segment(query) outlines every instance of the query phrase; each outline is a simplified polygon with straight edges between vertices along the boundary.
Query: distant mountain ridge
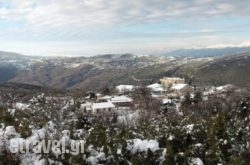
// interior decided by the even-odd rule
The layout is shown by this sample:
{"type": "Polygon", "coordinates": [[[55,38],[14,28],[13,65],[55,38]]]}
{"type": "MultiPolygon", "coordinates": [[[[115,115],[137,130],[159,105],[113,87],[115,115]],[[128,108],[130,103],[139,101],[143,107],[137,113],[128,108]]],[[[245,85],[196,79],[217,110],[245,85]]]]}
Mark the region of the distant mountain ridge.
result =
{"type": "Polygon", "coordinates": [[[221,85],[229,83],[241,86],[249,86],[250,79],[248,75],[250,72],[250,53],[239,53],[232,55],[232,53],[223,56],[207,57],[198,57],[200,56],[192,57],[171,57],[142,55],[124,54],[111,54],[89,57],[34,57],[24,56],[16,53],[2,52],[0,54],[0,82],[7,82],[21,84],[28,84],[47,87],[66,89],[101,90],[100,89],[106,86],[114,86],[120,84],[130,84],[134,85],[147,84],[159,81],[159,78],[166,76],[176,76],[185,77],[188,83],[191,79],[195,83],[206,85],[221,85]]]}
{"type": "Polygon", "coordinates": [[[5,51],[0,51],[0,58],[5,58],[3,57],[8,58],[6,57],[11,58],[12,57],[13,58],[17,58],[24,57],[24,55],[18,53],[5,51]]]}
{"type": "Polygon", "coordinates": [[[196,58],[207,57],[213,57],[224,56],[237,54],[246,52],[250,52],[250,47],[227,47],[223,48],[210,48],[192,49],[181,49],[169,52],[165,55],[169,56],[186,57],[196,58]]]}
{"type": "Polygon", "coordinates": [[[235,55],[227,56],[220,58],[216,60],[212,63],[206,65],[199,68],[195,74],[197,78],[197,80],[206,84],[220,85],[227,84],[233,84],[239,86],[246,86],[250,87],[250,75],[249,77],[250,69],[250,53],[248,52],[246,53],[242,53],[235,55]]]}
{"type": "Polygon", "coordinates": [[[107,55],[102,55],[90,57],[35,57],[23,56],[21,55],[13,59],[13,58],[7,55],[0,55],[0,69],[5,70],[1,74],[2,79],[0,79],[0,82],[12,82],[16,83],[29,84],[41,86],[46,86],[56,88],[70,89],[79,88],[91,90],[103,87],[102,86],[120,83],[137,83],[130,77],[135,71],[142,70],[148,67],[158,66],[167,63],[166,58],[151,56],[139,56],[131,54],[105,54],[107,55]],[[14,73],[6,72],[12,70],[16,72],[12,72],[14,73]]]}
{"type": "MultiPolygon", "coordinates": [[[[187,62],[186,64],[179,67],[174,68],[170,73],[175,76],[182,76],[186,78],[187,82],[191,82],[195,84],[204,85],[209,85],[218,86],[228,84],[232,84],[238,86],[246,87],[250,87],[250,75],[249,77],[250,69],[250,52],[246,52],[248,53],[240,53],[235,55],[231,55],[220,57],[213,58],[211,61],[204,62],[204,61],[198,59],[193,61],[187,62]]],[[[167,74],[169,74],[168,71],[167,74]]]]}

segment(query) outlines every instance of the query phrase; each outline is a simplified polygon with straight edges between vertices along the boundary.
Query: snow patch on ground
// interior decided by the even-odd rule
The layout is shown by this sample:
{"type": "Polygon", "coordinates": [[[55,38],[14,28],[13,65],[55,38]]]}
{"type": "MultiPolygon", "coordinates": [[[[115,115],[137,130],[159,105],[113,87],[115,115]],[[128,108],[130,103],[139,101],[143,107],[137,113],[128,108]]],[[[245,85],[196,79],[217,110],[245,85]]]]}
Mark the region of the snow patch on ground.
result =
{"type": "Polygon", "coordinates": [[[16,103],[15,108],[17,109],[24,110],[28,108],[30,106],[28,104],[20,103],[16,103]]]}
{"type": "Polygon", "coordinates": [[[136,119],[138,119],[140,115],[138,109],[137,111],[130,113],[125,114],[118,116],[118,119],[117,119],[119,123],[122,123],[126,125],[133,124],[135,123],[132,123],[138,120],[136,119]]]}
{"type": "Polygon", "coordinates": [[[204,165],[204,164],[200,158],[189,158],[189,165],[204,165]]]}
{"type": "Polygon", "coordinates": [[[157,141],[153,140],[146,140],[136,139],[132,139],[134,140],[130,140],[126,141],[128,142],[127,150],[129,150],[133,153],[140,152],[147,152],[148,148],[149,149],[154,152],[155,152],[155,151],[160,149],[159,147],[159,143],[157,141]]]}

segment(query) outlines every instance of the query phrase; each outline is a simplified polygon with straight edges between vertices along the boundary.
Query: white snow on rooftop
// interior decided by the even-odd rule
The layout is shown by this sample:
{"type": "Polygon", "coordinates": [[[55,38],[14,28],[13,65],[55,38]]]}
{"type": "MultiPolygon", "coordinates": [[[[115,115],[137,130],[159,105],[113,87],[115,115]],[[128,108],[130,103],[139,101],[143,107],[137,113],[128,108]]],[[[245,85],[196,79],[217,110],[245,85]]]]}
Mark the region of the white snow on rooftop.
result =
{"type": "Polygon", "coordinates": [[[172,103],[172,100],[170,99],[163,99],[162,102],[163,104],[172,103]]]}
{"type": "Polygon", "coordinates": [[[216,90],[221,91],[221,90],[225,90],[231,88],[233,88],[233,85],[229,84],[226,85],[217,87],[216,86],[216,90]]]}
{"type": "Polygon", "coordinates": [[[99,99],[107,100],[110,100],[112,97],[108,95],[104,96],[99,99]]]}
{"type": "Polygon", "coordinates": [[[215,90],[223,90],[224,88],[224,86],[220,86],[215,88],[217,89],[215,90]]]}
{"type": "Polygon", "coordinates": [[[171,89],[178,90],[182,89],[183,88],[189,84],[175,84],[177,85],[173,85],[171,88],[171,89]]]}
{"type": "Polygon", "coordinates": [[[150,85],[146,86],[149,88],[157,88],[162,87],[162,85],[158,83],[155,83],[150,85]]]}
{"type": "Polygon", "coordinates": [[[152,91],[156,92],[160,92],[164,91],[164,89],[162,85],[158,83],[156,83],[146,86],[152,90],[152,91]]]}
{"type": "Polygon", "coordinates": [[[131,102],[134,100],[126,96],[113,96],[115,97],[111,98],[111,102],[113,103],[126,102],[131,102]]]}
{"type": "Polygon", "coordinates": [[[120,85],[116,87],[117,90],[122,91],[131,91],[135,88],[134,87],[133,85],[120,85]]]}
{"type": "Polygon", "coordinates": [[[115,105],[113,103],[109,102],[102,102],[98,103],[93,103],[92,108],[95,109],[104,109],[111,108],[115,108],[115,105]]]}

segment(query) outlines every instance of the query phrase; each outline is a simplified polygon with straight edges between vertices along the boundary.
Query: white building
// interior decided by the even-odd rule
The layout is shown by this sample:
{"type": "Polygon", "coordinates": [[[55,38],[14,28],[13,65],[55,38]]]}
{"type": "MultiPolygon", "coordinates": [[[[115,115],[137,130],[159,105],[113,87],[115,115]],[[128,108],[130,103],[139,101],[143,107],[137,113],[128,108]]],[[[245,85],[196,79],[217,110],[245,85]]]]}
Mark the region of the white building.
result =
{"type": "Polygon", "coordinates": [[[110,112],[114,110],[115,110],[115,105],[113,103],[109,102],[102,102],[98,103],[93,103],[91,107],[92,109],[92,113],[101,113],[110,112]]]}
{"type": "Polygon", "coordinates": [[[177,77],[162,77],[164,78],[160,79],[161,84],[167,87],[168,87],[175,84],[184,84],[185,83],[185,79],[177,77]]]}
{"type": "Polygon", "coordinates": [[[114,103],[130,103],[134,100],[126,96],[122,95],[123,96],[115,96],[110,99],[111,102],[114,103]]]}
{"type": "Polygon", "coordinates": [[[187,93],[188,92],[192,92],[193,90],[193,88],[187,84],[176,84],[172,86],[171,89],[172,90],[176,93],[183,94],[187,93]]]}
{"type": "Polygon", "coordinates": [[[148,85],[147,88],[148,88],[154,93],[163,93],[164,91],[163,85],[162,85],[158,83],[153,83],[155,84],[148,85]]]}
{"type": "Polygon", "coordinates": [[[133,92],[135,88],[135,86],[131,85],[120,85],[116,87],[116,90],[120,93],[129,92],[133,92]]]}
{"type": "Polygon", "coordinates": [[[132,105],[133,101],[134,100],[126,96],[122,95],[123,96],[115,96],[110,99],[110,103],[111,102],[115,105],[117,106],[115,107],[130,107],[132,105]]]}
{"type": "Polygon", "coordinates": [[[80,109],[84,111],[85,112],[91,113],[92,111],[92,103],[91,102],[87,102],[82,104],[81,103],[80,109]]]}

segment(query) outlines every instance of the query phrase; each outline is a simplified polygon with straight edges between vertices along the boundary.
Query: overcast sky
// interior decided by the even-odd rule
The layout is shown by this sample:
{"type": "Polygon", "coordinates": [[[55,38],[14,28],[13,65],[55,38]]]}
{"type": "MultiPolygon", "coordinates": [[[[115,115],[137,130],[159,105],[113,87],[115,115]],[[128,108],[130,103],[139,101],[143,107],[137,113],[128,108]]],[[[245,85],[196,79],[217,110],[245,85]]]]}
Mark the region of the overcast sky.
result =
{"type": "Polygon", "coordinates": [[[191,48],[214,47],[250,45],[250,1],[246,0],[237,1],[235,0],[0,0],[0,50],[13,51],[30,55],[58,55],[69,56],[84,55],[82,56],[111,53],[159,54],[181,48],[191,48]]]}

